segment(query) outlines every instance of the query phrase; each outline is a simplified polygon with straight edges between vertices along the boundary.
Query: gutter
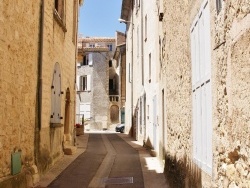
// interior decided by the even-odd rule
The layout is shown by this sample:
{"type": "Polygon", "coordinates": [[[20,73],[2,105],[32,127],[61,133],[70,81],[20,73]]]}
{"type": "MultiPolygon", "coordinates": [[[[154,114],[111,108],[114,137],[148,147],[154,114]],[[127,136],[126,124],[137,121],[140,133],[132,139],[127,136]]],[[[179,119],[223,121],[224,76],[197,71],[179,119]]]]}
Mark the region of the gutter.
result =
{"type": "Polygon", "coordinates": [[[37,87],[36,106],[36,112],[35,129],[34,146],[35,146],[34,150],[35,162],[38,166],[39,163],[38,160],[40,152],[40,132],[42,125],[42,117],[41,119],[42,113],[42,78],[43,52],[44,32],[44,0],[41,0],[40,16],[39,23],[40,21],[39,30],[39,34],[38,53],[38,63],[37,82],[37,87]]]}

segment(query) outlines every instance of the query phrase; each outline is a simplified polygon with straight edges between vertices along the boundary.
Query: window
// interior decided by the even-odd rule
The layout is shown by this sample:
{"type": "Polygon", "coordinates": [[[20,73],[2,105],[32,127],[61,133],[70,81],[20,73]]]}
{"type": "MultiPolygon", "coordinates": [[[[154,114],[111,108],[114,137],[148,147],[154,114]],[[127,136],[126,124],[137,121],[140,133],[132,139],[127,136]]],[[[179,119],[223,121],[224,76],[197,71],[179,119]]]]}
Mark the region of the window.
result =
{"type": "Polygon", "coordinates": [[[132,70],[131,63],[129,63],[128,70],[129,75],[128,76],[130,84],[132,81],[132,70]]]}
{"type": "Polygon", "coordinates": [[[151,52],[149,55],[149,62],[148,66],[149,74],[149,82],[151,82],[151,52]]]}
{"type": "Polygon", "coordinates": [[[222,6],[222,0],[216,0],[216,7],[217,13],[218,15],[221,10],[222,6]]]}
{"type": "Polygon", "coordinates": [[[137,59],[139,56],[139,26],[137,26],[137,59]]]}
{"type": "Polygon", "coordinates": [[[112,60],[109,60],[109,67],[112,67],[112,60]]]}
{"type": "Polygon", "coordinates": [[[145,17],[145,43],[147,40],[147,14],[145,17]]]}
{"type": "Polygon", "coordinates": [[[89,66],[93,65],[93,57],[92,53],[88,54],[87,54],[83,56],[83,61],[82,65],[84,66],[87,65],[91,65],[89,66]]]}
{"type": "Polygon", "coordinates": [[[77,82],[78,87],[78,91],[90,91],[91,89],[91,75],[86,75],[82,76],[78,76],[77,80],[78,84],[77,82]]]}
{"type": "Polygon", "coordinates": [[[116,89],[115,84],[115,79],[109,79],[109,90],[115,90],[116,89]]]}
{"type": "Polygon", "coordinates": [[[136,6],[136,10],[138,13],[138,11],[140,7],[140,0],[135,0],[136,6]]]}
{"type": "Polygon", "coordinates": [[[89,44],[89,47],[94,48],[95,46],[95,44],[89,44]]]}
{"type": "Polygon", "coordinates": [[[112,52],[112,44],[108,44],[107,46],[110,52],[111,50],[112,52]]]}
{"type": "Polygon", "coordinates": [[[80,112],[79,113],[81,116],[84,115],[84,119],[88,119],[92,116],[90,116],[91,112],[91,107],[90,103],[80,103],[80,108],[79,106],[80,112]]]}
{"type": "Polygon", "coordinates": [[[191,48],[192,70],[192,115],[193,123],[192,121],[193,135],[193,151],[194,161],[205,171],[210,174],[212,173],[212,105],[211,82],[211,54],[210,31],[210,19],[208,2],[206,2],[196,17],[194,23],[191,28],[191,48]]]}
{"type": "Polygon", "coordinates": [[[77,8],[77,0],[74,0],[73,3],[73,20],[72,35],[72,41],[75,45],[76,43],[76,34],[77,36],[76,30],[76,26],[77,18],[76,20],[77,16],[77,10],[76,12],[77,8]]]}
{"type": "Polygon", "coordinates": [[[63,20],[64,16],[64,0],[55,0],[55,10],[57,11],[58,15],[60,18],[61,19],[63,20]]]}

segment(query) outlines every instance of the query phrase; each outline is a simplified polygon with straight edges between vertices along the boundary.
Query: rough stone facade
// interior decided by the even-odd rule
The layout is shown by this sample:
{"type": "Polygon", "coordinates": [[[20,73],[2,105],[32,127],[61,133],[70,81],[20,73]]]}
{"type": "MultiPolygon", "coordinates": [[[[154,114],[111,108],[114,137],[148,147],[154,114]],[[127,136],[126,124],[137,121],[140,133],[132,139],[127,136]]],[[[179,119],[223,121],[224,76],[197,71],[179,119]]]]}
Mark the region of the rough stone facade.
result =
{"type": "Polygon", "coordinates": [[[206,0],[202,1],[196,0],[187,1],[165,0],[160,0],[152,2],[123,0],[121,18],[127,21],[126,59],[127,63],[126,102],[125,106],[126,114],[126,126],[132,127],[134,137],[140,140],[141,127],[146,126],[146,137],[145,144],[151,147],[155,150],[154,154],[164,161],[165,165],[164,173],[170,187],[202,187],[206,188],[215,187],[242,187],[246,188],[250,187],[249,182],[250,173],[249,166],[249,120],[250,116],[248,108],[250,99],[249,88],[250,24],[250,0],[206,0]],[[148,69],[148,54],[152,48],[146,45],[148,41],[153,48],[152,58],[155,66],[151,73],[151,84],[147,83],[150,77],[148,69]],[[150,27],[156,30],[158,21],[158,36],[150,29],[144,27],[152,19],[154,20],[150,27]],[[146,110],[141,104],[142,92],[145,92],[146,100],[146,110]],[[142,44],[140,40],[145,33],[149,35],[142,44]],[[146,113],[147,119],[145,123],[140,119],[146,113]],[[157,108],[153,107],[154,96],[156,96],[157,108]],[[151,14],[150,10],[154,10],[155,4],[158,8],[151,14]],[[142,55],[144,59],[142,67],[140,59],[142,55]],[[141,23],[145,32],[141,33],[141,23]],[[145,14],[150,15],[146,20],[145,14]],[[139,11],[143,11],[142,18],[139,11]],[[144,73],[144,84],[140,84],[143,80],[144,73]],[[147,11],[148,4],[151,9],[147,11]],[[153,129],[156,123],[157,128],[153,129]],[[156,115],[156,120],[152,117],[156,115]]]}
{"type": "Polygon", "coordinates": [[[32,1],[21,2],[7,1],[1,1],[0,6],[0,22],[1,26],[0,37],[0,108],[0,119],[1,123],[0,128],[0,178],[9,177],[11,173],[11,153],[17,150],[21,150],[22,154],[21,155],[23,164],[34,160],[34,142],[35,118],[37,75],[36,76],[37,70],[39,31],[40,4],[32,1]]]}
{"type": "Polygon", "coordinates": [[[215,120],[213,125],[214,129],[214,182],[217,187],[250,187],[250,157],[250,141],[249,137],[250,133],[250,114],[249,110],[250,100],[250,85],[249,81],[250,67],[250,1],[238,0],[240,1],[223,1],[221,10],[217,15],[215,9],[217,7],[212,7],[214,15],[213,40],[214,38],[214,51],[215,63],[213,64],[214,72],[214,118],[215,120]]]}
{"type": "Polygon", "coordinates": [[[222,6],[221,11],[217,14],[216,7],[216,1],[209,1],[211,36],[211,67],[212,73],[211,77],[212,83],[212,125],[213,129],[212,136],[213,152],[212,174],[209,175],[202,170],[193,161],[193,126],[192,113],[191,68],[191,56],[190,31],[191,25],[200,8],[205,3],[198,1],[183,2],[177,1],[164,1],[164,14],[163,31],[166,38],[165,46],[163,54],[164,58],[164,63],[162,71],[164,76],[166,86],[167,122],[167,142],[165,168],[166,175],[172,187],[250,187],[249,182],[249,141],[249,119],[250,115],[247,109],[249,105],[249,83],[247,75],[249,75],[249,22],[249,12],[250,6],[249,1],[222,1],[222,6]]]}
{"type": "Polygon", "coordinates": [[[73,144],[74,113],[75,109],[75,84],[76,40],[77,22],[79,1],[64,1],[64,5],[59,3],[60,7],[55,7],[54,1],[44,1],[42,0],[38,2],[28,1],[17,2],[11,1],[0,1],[0,8],[1,12],[0,17],[1,26],[0,37],[0,89],[1,93],[0,100],[0,119],[1,123],[0,128],[0,186],[9,187],[22,187],[33,186],[39,179],[39,175],[47,171],[63,154],[63,149],[69,145],[73,144]],[[21,173],[15,176],[11,176],[11,154],[15,151],[21,152],[21,173]],[[54,112],[58,112],[57,120],[53,121],[54,112]],[[57,97],[54,96],[57,91],[57,97]]]}

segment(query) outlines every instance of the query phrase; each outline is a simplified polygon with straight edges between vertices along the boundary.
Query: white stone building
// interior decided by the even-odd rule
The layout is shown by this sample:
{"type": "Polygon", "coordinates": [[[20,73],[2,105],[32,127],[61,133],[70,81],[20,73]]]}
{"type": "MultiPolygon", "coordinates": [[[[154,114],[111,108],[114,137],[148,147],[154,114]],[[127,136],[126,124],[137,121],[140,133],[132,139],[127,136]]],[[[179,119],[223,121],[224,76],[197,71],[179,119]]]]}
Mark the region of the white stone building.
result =
{"type": "Polygon", "coordinates": [[[248,108],[250,99],[249,84],[249,56],[250,52],[249,45],[250,26],[249,17],[250,4],[249,0],[229,1],[218,0],[164,1],[157,1],[123,0],[122,6],[121,17],[127,25],[127,44],[126,59],[127,63],[126,116],[127,133],[131,130],[133,136],[140,141],[144,141],[156,152],[152,152],[165,164],[164,172],[170,187],[250,187],[249,130],[250,126],[249,121],[250,116],[248,108]]]}

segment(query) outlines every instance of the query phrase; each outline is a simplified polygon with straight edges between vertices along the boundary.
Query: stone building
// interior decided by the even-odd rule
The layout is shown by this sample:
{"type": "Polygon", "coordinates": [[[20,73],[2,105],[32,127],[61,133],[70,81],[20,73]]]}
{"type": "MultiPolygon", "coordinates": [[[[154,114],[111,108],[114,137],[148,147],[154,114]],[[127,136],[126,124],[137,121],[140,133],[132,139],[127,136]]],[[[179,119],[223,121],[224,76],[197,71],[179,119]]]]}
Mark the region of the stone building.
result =
{"type": "Polygon", "coordinates": [[[116,48],[113,59],[115,60],[115,68],[116,74],[118,78],[117,88],[119,97],[118,99],[119,115],[119,123],[125,123],[125,112],[126,92],[126,43],[125,34],[121,32],[117,31],[116,34],[116,48]]]}
{"type": "Polygon", "coordinates": [[[39,180],[39,176],[45,172],[62,156],[64,151],[68,151],[73,152],[73,141],[72,136],[74,124],[75,100],[75,71],[77,35],[77,23],[79,3],[83,1],[64,1],[60,0],[50,1],[27,1],[23,2],[9,1],[0,1],[0,21],[1,25],[0,38],[0,89],[1,93],[0,98],[0,119],[1,123],[0,128],[0,187],[25,187],[32,186],[39,180]]]}
{"type": "MultiPolygon", "coordinates": [[[[126,63],[129,68],[132,63],[132,69],[127,68],[127,72],[132,74],[131,80],[127,79],[126,110],[131,114],[126,113],[126,125],[133,127],[136,139],[141,140],[139,130],[144,124],[140,119],[145,111],[147,117],[155,114],[157,120],[151,119],[145,121],[146,131],[152,132],[145,135],[155,134],[157,139],[149,136],[149,140],[144,140],[146,144],[151,143],[156,155],[163,160],[165,167],[164,172],[170,187],[250,187],[249,121],[250,115],[248,110],[250,98],[249,85],[250,50],[249,46],[250,34],[250,2],[242,0],[237,1],[207,0],[178,1],[174,0],[166,1],[155,1],[151,5],[153,11],[154,3],[157,7],[157,16],[150,27],[157,28],[154,24],[158,23],[158,36],[155,40],[155,48],[160,50],[156,52],[158,59],[153,63],[157,70],[150,72],[146,72],[146,66],[141,66],[136,58],[137,51],[143,48],[144,54],[144,63],[147,64],[146,42],[140,43],[139,47],[135,46],[142,37],[137,31],[138,23],[137,19],[141,20],[140,24],[148,25],[144,15],[147,2],[138,0],[134,1],[128,0],[123,0],[121,16],[127,23],[127,48],[126,63]],[[140,93],[138,82],[142,81],[141,77],[144,70],[144,78],[150,75],[154,84],[154,78],[156,85],[155,93],[157,106],[151,112],[148,98],[151,94],[146,88],[146,80],[144,80],[145,90],[140,93]],[[141,106],[140,99],[143,92],[146,96],[146,110],[141,106]],[[140,18],[140,11],[141,7],[143,12],[143,19],[140,18]],[[153,128],[155,120],[157,127],[156,132],[153,128]]],[[[147,32],[148,36],[155,37],[155,33],[147,32]]],[[[144,36],[146,31],[144,28],[144,36]]]]}
{"type": "Polygon", "coordinates": [[[118,121],[119,109],[117,105],[111,105],[113,100],[113,102],[118,101],[118,91],[117,87],[119,79],[118,80],[113,67],[113,57],[116,46],[116,39],[108,37],[83,37],[79,38],[78,47],[79,48],[78,53],[77,76],[77,87],[76,110],[76,121],[81,123],[83,117],[85,121],[85,129],[92,129],[103,130],[108,129],[111,124],[118,121]],[[116,113],[114,122],[113,122],[110,114],[112,110],[116,113]]]}

